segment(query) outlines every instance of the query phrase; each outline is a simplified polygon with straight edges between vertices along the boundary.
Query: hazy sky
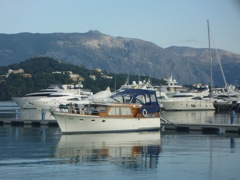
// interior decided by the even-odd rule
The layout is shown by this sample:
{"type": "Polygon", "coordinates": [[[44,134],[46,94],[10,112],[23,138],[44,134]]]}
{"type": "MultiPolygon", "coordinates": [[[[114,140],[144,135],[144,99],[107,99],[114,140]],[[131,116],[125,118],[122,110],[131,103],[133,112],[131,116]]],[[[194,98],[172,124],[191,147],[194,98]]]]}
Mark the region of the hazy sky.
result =
{"type": "Polygon", "coordinates": [[[33,0],[0,0],[0,33],[13,34],[23,32],[41,33],[64,32],[77,32],[84,33],[90,30],[97,30],[105,34],[113,36],[118,36],[136,38],[152,42],[163,48],[171,46],[208,47],[207,19],[210,23],[212,43],[212,48],[216,48],[223,49],[240,54],[240,0],[41,0],[37,1],[33,0]]]}

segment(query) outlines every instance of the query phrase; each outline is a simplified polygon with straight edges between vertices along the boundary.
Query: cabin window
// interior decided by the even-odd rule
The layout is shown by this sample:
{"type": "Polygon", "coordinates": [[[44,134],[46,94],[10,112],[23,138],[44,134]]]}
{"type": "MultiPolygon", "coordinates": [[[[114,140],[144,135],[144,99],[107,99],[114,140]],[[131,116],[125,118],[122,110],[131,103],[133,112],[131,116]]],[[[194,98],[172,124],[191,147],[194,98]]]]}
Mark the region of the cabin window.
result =
{"type": "Polygon", "coordinates": [[[191,99],[196,100],[202,100],[202,98],[200,97],[194,97],[191,99]]]}
{"type": "Polygon", "coordinates": [[[69,98],[71,99],[67,99],[67,101],[79,101],[79,99],[77,98],[69,98]]]}
{"type": "Polygon", "coordinates": [[[107,108],[108,107],[102,106],[98,108],[98,111],[101,112],[106,112],[107,108]]]}
{"type": "Polygon", "coordinates": [[[124,107],[120,108],[121,112],[120,110],[121,114],[122,115],[131,115],[132,113],[131,114],[131,109],[127,107],[124,107]]]}
{"type": "Polygon", "coordinates": [[[138,95],[136,98],[136,102],[133,103],[136,103],[145,104],[145,99],[143,95],[138,95]]]}
{"type": "Polygon", "coordinates": [[[79,99],[83,100],[87,99],[87,95],[86,97],[82,97],[79,99]]]}
{"type": "Polygon", "coordinates": [[[109,115],[120,115],[120,108],[118,107],[112,107],[109,112],[109,115]]]}
{"type": "Polygon", "coordinates": [[[109,112],[109,115],[132,115],[131,109],[128,107],[112,107],[109,112]]]}
{"type": "Polygon", "coordinates": [[[150,95],[151,102],[157,102],[156,96],[153,94],[150,95]]]}
{"type": "Polygon", "coordinates": [[[124,99],[124,101],[122,102],[129,103],[131,102],[132,97],[128,96],[125,96],[124,99]]]}
{"type": "Polygon", "coordinates": [[[152,102],[150,100],[150,98],[148,94],[145,94],[146,99],[146,103],[152,102]]]}

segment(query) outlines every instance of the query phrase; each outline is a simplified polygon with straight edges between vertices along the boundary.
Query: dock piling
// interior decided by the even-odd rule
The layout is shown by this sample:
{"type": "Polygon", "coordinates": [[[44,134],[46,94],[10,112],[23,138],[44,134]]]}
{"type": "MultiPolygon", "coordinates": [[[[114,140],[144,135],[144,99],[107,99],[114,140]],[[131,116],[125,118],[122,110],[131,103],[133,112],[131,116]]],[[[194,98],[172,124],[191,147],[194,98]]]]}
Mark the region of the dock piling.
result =
{"type": "Polygon", "coordinates": [[[235,110],[231,110],[230,115],[230,120],[231,124],[234,124],[234,122],[236,115],[235,110]]]}
{"type": "Polygon", "coordinates": [[[42,116],[41,120],[45,120],[46,113],[45,109],[42,109],[41,112],[41,118],[42,116]]]}

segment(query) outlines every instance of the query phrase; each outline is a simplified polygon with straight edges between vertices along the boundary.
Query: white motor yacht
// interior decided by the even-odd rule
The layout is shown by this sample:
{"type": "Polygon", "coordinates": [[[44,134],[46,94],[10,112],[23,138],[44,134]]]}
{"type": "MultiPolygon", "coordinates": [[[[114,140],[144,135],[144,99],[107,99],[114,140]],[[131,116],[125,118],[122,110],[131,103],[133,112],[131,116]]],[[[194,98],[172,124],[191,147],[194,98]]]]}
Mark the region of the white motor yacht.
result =
{"type": "Polygon", "coordinates": [[[181,92],[177,93],[170,98],[163,99],[159,100],[165,110],[213,110],[215,109],[213,104],[212,100],[208,99],[204,99],[205,96],[208,96],[209,92],[208,90],[203,90],[205,91],[197,92],[199,91],[187,92],[181,92]]]}
{"type": "Polygon", "coordinates": [[[53,93],[46,97],[40,98],[35,100],[31,100],[29,103],[33,105],[36,109],[41,110],[49,110],[58,108],[61,104],[86,104],[90,103],[90,102],[88,98],[90,97],[86,95],[77,95],[70,93],[63,93],[59,92],[57,93],[53,93]]]}
{"type": "Polygon", "coordinates": [[[47,89],[43,89],[37,92],[33,93],[26,94],[25,96],[21,97],[12,97],[12,100],[17,103],[18,106],[22,109],[35,109],[35,107],[30,103],[29,102],[36,100],[40,98],[46,97],[53,93],[58,93],[56,92],[63,93],[71,93],[77,95],[86,95],[90,96],[93,95],[92,91],[87,89],[82,89],[82,85],[80,84],[75,85],[71,84],[51,84],[47,89]]]}
{"type": "Polygon", "coordinates": [[[80,94],[66,93],[61,92],[53,93],[46,97],[45,97],[30,101],[30,105],[31,104],[36,108],[39,110],[52,110],[57,108],[61,105],[68,105],[73,104],[81,107],[86,104],[93,103],[91,102],[97,103],[104,102],[104,99],[111,95],[111,92],[109,86],[106,90],[102,91],[99,92],[90,96],[88,95],[80,94]]]}

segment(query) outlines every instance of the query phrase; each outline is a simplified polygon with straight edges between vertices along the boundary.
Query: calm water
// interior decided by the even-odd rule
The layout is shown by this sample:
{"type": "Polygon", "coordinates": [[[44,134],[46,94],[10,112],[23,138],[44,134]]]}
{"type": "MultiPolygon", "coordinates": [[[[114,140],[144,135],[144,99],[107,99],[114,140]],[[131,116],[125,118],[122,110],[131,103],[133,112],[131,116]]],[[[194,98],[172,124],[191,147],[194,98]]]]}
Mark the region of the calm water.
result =
{"type": "MultiPolygon", "coordinates": [[[[0,127],[0,179],[105,179],[176,179],[213,180],[226,179],[235,180],[240,179],[240,135],[234,134],[202,134],[198,132],[193,133],[159,132],[129,133],[93,134],[65,135],[61,135],[60,130],[55,127],[39,127],[23,126],[17,127],[4,125],[0,127]]],[[[197,112],[163,112],[162,116],[167,119],[173,122],[208,123],[230,123],[230,114],[216,114],[211,111],[199,111],[197,112]]],[[[236,116],[235,123],[240,124],[239,116],[236,116]]],[[[2,113],[0,117],[4,117],[8,114],[2,113]]]]}
{"type": "Polygon", "coordinates": [[[240,139],[239,135],[216,135],[195,133],[185,134],[155,132],[133,133],[90,134],[70,135],[61,135],[58,128],[36,127],[8,127],[2,126],[0,129],[0,179],[157,179],[221,179],[240,179],[240,173],[239,169],[240,161],[240,139]]]}

